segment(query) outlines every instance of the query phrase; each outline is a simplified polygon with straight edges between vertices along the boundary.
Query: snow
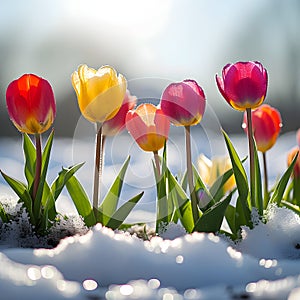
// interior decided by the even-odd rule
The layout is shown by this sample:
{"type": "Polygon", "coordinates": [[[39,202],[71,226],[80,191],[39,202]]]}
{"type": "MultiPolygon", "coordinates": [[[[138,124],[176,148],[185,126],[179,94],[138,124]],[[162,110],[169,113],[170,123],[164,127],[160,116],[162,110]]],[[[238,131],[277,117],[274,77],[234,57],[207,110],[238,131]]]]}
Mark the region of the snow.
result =
{"type": "MultiPolygon", "coordinates": [[[[17,224],[11,224],[10,230],[6,230],[6,236],[1,235],[0,256],[0,299],[6,300],[15,299],[31,300],[40,299],[78,299],[82,300],[95,299],[160,299],[164,300],[191,299],[300,299],[300,218],[290,210],[273,206],[268,211],[266,224],[259,222],[251,231],[248,227],[243,227],[242,240],[236,244],[221,235],[199,233],[187,234],[180,225],[171,223],[163,228],[159,237],[144,241],[127,233],[115,232],[98,224],[89,230],[83,226],[82,220],[78,216],[66,192],[58,200],[58,210],[70,217],[69,221],[62,221],[52,233],[58,237],[61,228],[69,228],[80,234],[62,239],[57,247],[50,249],[44,246],[37,248],[20,248],[20,244],[26,247],[26,237],[30,239],[30,232],[21,241],[21,231],[17,229],[17,224]]],[[[136,181],[140,175],[143,185],[148,188],[146,195],[130,217],[131,222],[143,220],[144,214],[148,226],[153,226],[155,206],[155,187],[153,183],[151,165],[148,173],[134,173],[146,166],[145,159],[149,160],[153,157],[140,153],[137,148],[133,152],[128,181],[125,182],[124,199],[137,192],[139,187],[136,181]]],[[[294,134],[288,134],[281,139],[268,156],[268,161],[272,171],[270,175],[273,181],[285,168],[285,154],[295,143],[294,134]]],[[[9,174],[22,174],[22,156],[18,151],[8,152],[10,140],[0,145],[1,168],[9,174]]],[[[52,158],[49,177],[53,179],[61,166],[74,163],[66,154],[72,147],[72,142],[64,140],[58,140],[55,145],[56,149],[52,158]]],[[[104,180],[106,188],[128,153],[119,150],[107,152],[105,170],[111,175],[104,180]]],[[[89,154],[87,163],[77,175],[87,189],[91,189],[89,181],[93,157],[89,154]]],[[[16,197],[4,186],[0,186],[1,203],[6,201],[7,209],[16,205],[16,197]]],[[[233,137],[233,142],[237,147],[241,157],[247,152],[242,138],[233,137]]],[[[174,172],[181,173],[182,161],[176,162],[174,152],[168,156],[173,157],[171,164],[174,172]]],[[[22,214],[23,228],[28,228],[25,221],[27,216],[22,214]]],[[[83,161],[87,150],[79,153],[83,161]]],[[[43,240],[32,241],[38,245],[43,245],[43,240]]],[[[205,152],[196,147],[195,153],[205,152]]],[[[178,144],[177,149],[182,149],[182,145],[178,144]]],[[[127,142],[129,149],[134,147],[127,142]]]]}

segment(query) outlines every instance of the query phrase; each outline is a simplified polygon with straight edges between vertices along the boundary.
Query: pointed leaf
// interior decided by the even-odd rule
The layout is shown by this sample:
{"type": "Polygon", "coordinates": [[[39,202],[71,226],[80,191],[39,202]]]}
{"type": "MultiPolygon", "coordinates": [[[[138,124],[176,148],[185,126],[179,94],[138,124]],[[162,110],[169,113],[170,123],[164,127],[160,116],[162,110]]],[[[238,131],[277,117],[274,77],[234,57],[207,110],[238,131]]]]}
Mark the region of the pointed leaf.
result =
{"type": "Polygon", "coordinates": [[[129,214],[141,198],[143,196],[144,192],[142,192],[129,200],[125,203],[117,210],[115,212],[109,220],[106,226],[114,230],[118,228],[124,221],[129,214]]]}
{"type": "Polygon", "coordinates": [[[60,171],[57,177],[54,181],[51,186],[51,191],[55,200],[57,200],[57,199],[65,185],[68,180],[84,165],[84,163],[80,163],[68,168],[62,168],[62,171],[60,171]]]}
{"type": "Polygon", "coordinates": [[[231,161],[236,183],[239,196],[237,202],[237,206],[240,202],[242,210],[238,213],[242,213],[243,215],[240,220],[244,219],[245,223],[240,225],[246,225],[251,227],[251,215],[250,204],[249,189],[247,177],[245,170],[240,159],[229,138],[225,131],[222,131],[224,136],[226,145],[228,150],[231,161]]]}
{"type": "MultiPolygon", "coordinates": [[[[49,136],[43,151],[42,158],[42,163],[41,174],[38,188],[36,196],[34,200],[34,204],[33,211],[36,216],[40,215],[42,196],[43,198],[43,192],[47,191],[47,189],[44,191],[44,184],[46,180],[46,176],[47,174],[50,157],[51,150],[53,143],[54,132],[53,129],[51,133],[49,136]]],[[[44,196],[48,197],[48,194],[44,196]]]]}
{"type": "Polygon", "coordinates": [[[275,187],[275,189],[271,197],[270,202],[271,203],[277,203],[279,206],[282,199],[283,199],[283,195],[284,193],[290,177],[293,171],[293,169],[297,159],[299,153],[296,154],[292,162],[283,175],[275,187]]]}
{"type": "Polygon", "coordinates": [[[25,184],[18,180],[12,178],[5,174],[4,172],[0,171],[2,175],[5,180],[19,197],[21,202],[23,203],[32,221],[32,224],[35,224],[35,219],[33,215],[32,206],[32,199],[27,188],[25,184]]]}
{"type": "Polygon", "coordinates": [[[124,180],[125,174],[127,170],[129,164],[130,158],[130,156],[128,156],[115,180],[111,186],[105,197],[98,210],[99,210],[99,213],[100,220],[98,221],[104,225],[106,225],[111,216],[115,213],[118,203],[124,180]]]}
{"type": "Polygon", "coordinates": [[[263,214],[264,202],[262,194],[262,184],[260,167],[258,155],[257,150],[256,143],[253,137],[252,138],[252,139],[254,147],[254,154],[255,174],[255,195],[256,205],[258,209],[259,215],[262,216],[263,214]]]}
{"type": "Polygon", "coordinates": [[[225,213],[226,210],[230,202],[232,197],[232,193],[231,193],[222,201],[220,201],[204,212],[202,216],[197,222],[194,227],[193,231],[204,232],[216,232],[220,230],[225,213]]]}
{"type": "Polygon", "coordinates": [[[96,220],[94,214],[93,209],[91,205],[87,195],[82,186],[75,176],[73,176],[66,182],[66,186],[69,193],[75,205],[78,212],[83,218],[86,226],[90,227],[96,224],[96,220]]]}
{"type": "Polygon", "coordinates": [[[228,205],[228,206],[225,213],[225,217],[229,227],[232,233],[234,234],[236,233],[235,218],[236,212],[236,208],[232,205],[228,205]]]}
{"type": "Polygon", "coordinates": [[[35,147],[30,138],[25,132],[23,135],[23,148],[25,160],[25,166],[24,171],[27,181],[29,190],[33,183],[35,174],[35,168],[36,152],[35,147]]]}
{"type": "MultiPolygon", "coordinates": [[[[173,201],[174,205],[175,206],[177,215],[186,231],[190,233],[193,229],[194,228],[194,224],[192,212],[191,202],[188,198],[185,192],[170,171],[168,170],[167,174],[169,186],[169,189],[168,198],[173,201]]],[[[199,217],[200,215],[201,211],[200,213],[199,211],[199,217]]]]}

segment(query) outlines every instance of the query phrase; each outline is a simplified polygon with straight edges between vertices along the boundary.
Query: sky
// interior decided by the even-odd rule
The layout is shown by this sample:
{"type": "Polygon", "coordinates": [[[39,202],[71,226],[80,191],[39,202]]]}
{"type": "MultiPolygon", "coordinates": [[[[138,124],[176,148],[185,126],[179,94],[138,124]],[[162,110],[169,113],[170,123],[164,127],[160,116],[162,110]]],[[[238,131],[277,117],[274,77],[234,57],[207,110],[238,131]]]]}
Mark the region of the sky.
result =
{"type": "MultiPolygon", "coordinates": [[[[267,102],[281,109],[284,116],[284,130],[296,130],[299,126],[295,118],[300,112],[300,89],[297,84],[300,78],[300,61],[298,54],[300,49],[299,34],[300,6],[296,0],[281,1],[277,0],[214,1],[194,0],[181,1],[114,0],[110,1],[98,0],[64,0],[40,1],[36,0],[20,1],[0,0],[0,98],[0,115],[5,115],[5,91],[8,84],[25,73],[34,73],[48,79],[53,86],[58,104],[65,102],[61,110],[79,113],[75,94],[72,88],[70,79],[71,73],[77,69],[78,65],[85,63],[95,68],[108,64],[114,67],[127,78],[129,89],[133,89],[132,93],[143,99],[160,97],[163,87],[168,83],[189,78],[195,79],[204,90],[209,104],[215,110],[225,127],[229,125],[232,130],[240,130],[240,124],[234,126],[232,120],[240,122],[243,116],[227,105],[216,88],[215,79],[216,73],[220,74],[226,64],[238,61],[259,60],[269,71],[269,84],[267,102]]],[[[6,115],[5,124],[10,123],[6,115]]],[[[66,117],[63,112],[58,118],[66,117]]],[[[74,127],[75,120],[69,124],[74,127]]]]}

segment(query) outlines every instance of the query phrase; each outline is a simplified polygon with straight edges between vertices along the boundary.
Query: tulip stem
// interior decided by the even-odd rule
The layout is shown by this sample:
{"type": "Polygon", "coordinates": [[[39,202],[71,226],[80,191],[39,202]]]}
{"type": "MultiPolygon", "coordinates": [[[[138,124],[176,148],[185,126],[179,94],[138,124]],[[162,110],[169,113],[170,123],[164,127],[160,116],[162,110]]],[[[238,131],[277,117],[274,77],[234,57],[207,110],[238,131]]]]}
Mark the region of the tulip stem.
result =
{"type": "Polygon", "coordinates": [[[158,155],[158,151],[153,151],[155,163],[156,169],[158,179],[159,181],[161,176],[160,167],[160,160],[158,155]]]}
{"type": "Polygon", "coordinates": [[[264,152],[262,153],[263,161],[264,177],[264,207],[266,208],[268,204],[269,199],[268,186],[268,176],[267,167],[266,152],[264,152]]]}
{"type": "Polygon", "coordinates": [[[37,193],[40,180],[41,173],[42,159],[41,140],[41,136],[38,132],[36,135],[35,133],[36,151],[36,165],[34,183],[33,187],[33,191],[32,195],[33,201],[35,200],[37,193]]]}
{"type": "Polygon", "coordinates": [[[254,154],[253,134],[252,123],[252,119],[251,108],[247,108],[246,111],[247,116],[248,138],[249,146],[250,166],[250,195],[251,205],[252,207],[256,207],[255,194],[255,173],[254,154]]]}
{"type": "Polygon", "coordinates": [[[102,133],[102,124],[97,124],[96,144],[95,163],[94,178],[93,199],[93,209],[96,220],[97,220],[98,216],[98,206],[99,198],[101,194],[100,189],[101,191],[101,180],[103,168],[104,143],[105,139],[102,133]]]}
{"type": "Polygon", "coordinates": [[[194,188],[193,177],[193,171],[191,155],[191,143],[190,126],[185,126],[186,140],[186,153],[187,173],[189,189],[191,197],[192,212],[193,216],[194,224],[198,221],[199,217],[197,196],[194,188]]]}

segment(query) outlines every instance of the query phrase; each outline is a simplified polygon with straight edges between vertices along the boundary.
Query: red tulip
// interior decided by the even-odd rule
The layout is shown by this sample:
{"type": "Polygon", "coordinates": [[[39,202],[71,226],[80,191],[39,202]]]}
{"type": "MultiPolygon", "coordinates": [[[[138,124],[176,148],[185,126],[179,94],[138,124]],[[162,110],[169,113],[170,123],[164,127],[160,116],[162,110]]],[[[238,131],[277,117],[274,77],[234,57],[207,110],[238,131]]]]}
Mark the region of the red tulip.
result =
{"type": "Polygon", "coordinates": [[[45,132],[52,124],[55,118],[56,110],[55,100],[53,91],[48,81],[42,78],[32,74],[26,74],[18,79],[11,82],[8,87],[6,93],[6,100],[8,112],[11,120],[19,131],[31,134],[39,134],[45,132]]]}
{"type": "Polygon", "coordinates": [[[254,109],[261,105],[265,98],[267,89],[268,78],[266,69],[262,65],[261,63],[249,61],[250,62],[238,62],[234,64],[227,64],[223,69],[222,74],[222,78],[216,75],[216,79],[218,88],[222,95],[229,104],[235,109],[240,110],[244,110],[248,108],[254,109]]]}
{"type": "Polygon", "coordinates": [[[127,129],[140,147],[145,151],[151,151],[155,152],[162,148],[164,144],[168,137],[170,125],[169,119],[164,114],[161,109],[151,104],[148,103],[139,105],[136,110],[131,110],[127,113],[126,118],[126,125],[127,129]]]}
{"type": "Polygon", "coordinates": [[[287,162],[289,167],[291,164],[296,154],[299,153],[297,160],[294,167],[293,174],[294,178],[298,179],[299,177],[300,179],[300,148],[296,146],[288,153],[287,162]]]}
{"type": "Polygon", "coordinates": [[[136,99],[137,100],[135,96],[131,96],[129,91],[127,90],[121,107],[117,114],[111,119],[104,121],[102,127],[102,131],[103,135],[107,136],[111,136],[115,135],[121,131],[125,128],[125,121],[127,112],[135,107],[136,103],[136,99]]]}
{"type": "Polygon", "coordinates": [[[162,95],[161,102],[161,108],[165,115],[169,116],[171,123],[177,126],[189,126],[198,124],[201,120],[204,113],[206,104],[205,97],[204,93],[201,87],[193,80],[184,80],[183,82],[175,83],[170,84],[164,91],[162,95]]]}
{"type": "MultiPolygon", "coordinates": [[[[251,112],[252,116],[252,124],[254,136],[256,143],[258,151],[265,152],[271,148],[275,143],[279,134],[280,130],[282,126],[281,116],[278,110],[270,106],[265,104],[256,109],[251,112]]],[[[243,127],[247,133],[247,116],[245,111],[244,116],[243,127]]]]}

